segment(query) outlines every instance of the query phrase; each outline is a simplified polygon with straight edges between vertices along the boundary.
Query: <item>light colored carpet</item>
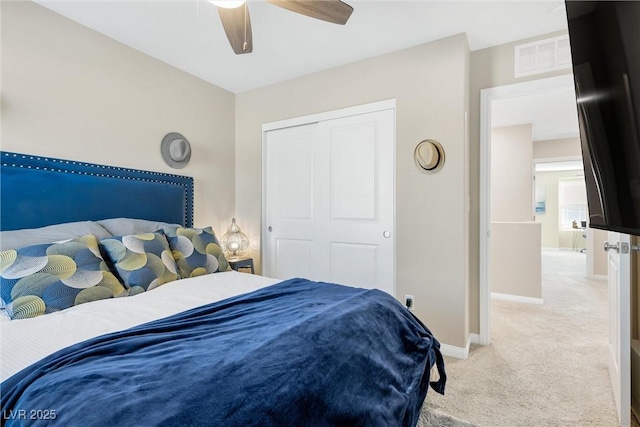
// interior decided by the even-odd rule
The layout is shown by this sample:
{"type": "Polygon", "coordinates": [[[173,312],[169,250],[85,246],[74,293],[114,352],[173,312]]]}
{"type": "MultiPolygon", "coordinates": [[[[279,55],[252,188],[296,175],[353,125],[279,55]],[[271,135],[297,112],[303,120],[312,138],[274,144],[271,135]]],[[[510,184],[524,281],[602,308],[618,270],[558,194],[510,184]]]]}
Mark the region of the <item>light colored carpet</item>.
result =
{"type": "Polygon", "coordinates": [[[424,406],[417,424],[417,427],[475,427],[473,424],[449,415],[435,409],[424,408],[424,406]]]}
{"type": "Polygon", "coordinates": [[[425,411],[444,413],[479,426],[592,426],[605,427],[618,425],[612,391],[609,381],[606,358],[608,326],[607,315],[607,286],[605,281],[593,281],[586,278],[586,254],[569,251],[545,251],[543,253],[543,306],[497,300],[492,300],[492,343],[488,346],[472,346],[468,359],[462,360],[445,357],[448,379],[445,397],[430,391],[425,402],[425,411]]]}

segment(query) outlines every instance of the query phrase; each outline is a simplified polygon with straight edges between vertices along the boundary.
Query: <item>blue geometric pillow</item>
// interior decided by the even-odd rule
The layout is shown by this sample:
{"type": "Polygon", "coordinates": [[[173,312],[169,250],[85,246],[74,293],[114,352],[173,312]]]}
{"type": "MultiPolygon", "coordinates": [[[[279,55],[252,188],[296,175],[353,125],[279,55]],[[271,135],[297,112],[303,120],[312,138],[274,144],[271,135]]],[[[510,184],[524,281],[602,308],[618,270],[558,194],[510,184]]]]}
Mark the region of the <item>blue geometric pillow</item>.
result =
{"type": "Polygon", "coordinates": [[[158,232],[113,237],[102,239],[101,243],[107,255],[115,267],[124,284],[129,290],[129,294],[133,295],[156,288],[161,285],[178,279],[177,267],[170,250],[167,240],[163,234],[158,232]]]}
{"type": "Polygon", "coordinates": [[[212,228],[213,227],[199,228],[184,228],[179,226],[172,225],[163,227],[163,231],[167,237],[173,256],[177,264],[181,278],[187,278],[228,270],[228,263],[212,228]]]}
{"type": "Polygon", "coordinates": [[[0,252],[0,295],[7,304],[6,309],[11,319],[19,319],[33,317],[58,311],[83,303],[102,299],[125,296],[129,293],[109,269],[100,254],[96,237],[92,235],[87,235],[63,243],[35,245],[19,249],[0,252]]]}

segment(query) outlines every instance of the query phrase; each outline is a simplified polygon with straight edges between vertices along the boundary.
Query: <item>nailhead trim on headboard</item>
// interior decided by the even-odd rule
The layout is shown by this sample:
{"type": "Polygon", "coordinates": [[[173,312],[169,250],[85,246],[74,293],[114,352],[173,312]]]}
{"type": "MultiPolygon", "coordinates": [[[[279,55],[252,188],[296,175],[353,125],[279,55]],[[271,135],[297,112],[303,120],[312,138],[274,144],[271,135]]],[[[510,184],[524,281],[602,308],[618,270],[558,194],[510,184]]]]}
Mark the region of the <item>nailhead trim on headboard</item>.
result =
{"type": "Polygon", "coordinates": [[[187,176],[105,165],[61,159],[9,152],[1,152],[1,168],[18,168],[39,170],[58,173],[82,175],[163,184],[181,186],[185,192],[184,217],[186,226],[191,227],[194,219],[193,205],[194,201],[193,188],[193,178],[187,176]]]}

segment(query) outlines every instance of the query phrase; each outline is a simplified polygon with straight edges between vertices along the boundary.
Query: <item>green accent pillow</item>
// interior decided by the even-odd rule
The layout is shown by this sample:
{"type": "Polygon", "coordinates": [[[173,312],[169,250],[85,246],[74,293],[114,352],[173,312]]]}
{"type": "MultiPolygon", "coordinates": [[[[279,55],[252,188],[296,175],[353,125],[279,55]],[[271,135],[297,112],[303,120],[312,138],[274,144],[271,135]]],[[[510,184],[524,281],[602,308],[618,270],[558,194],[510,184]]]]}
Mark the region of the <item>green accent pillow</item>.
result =
{"type": "Polygon", "coordinates": [[[163,226],[163,231],[167,237],[173,256],[177,264],[181,278],[187,278],[228,270],[228,263],[221,248],[220,244],[213,231],[212,227],[200,228],[185,228],[173,225],[163,226]]]}
{"type": "Polygon", "coordinates": [[[112,237],[101,240],[101,244],[107,256],[114,266],[123,282],[130,291],[131,296],[157,287],[161,285],[178,279],[176,264],[173,258],[166,237],[160,232],[154,232],[112,237]]]}
{"type": "Polygon", "coordinates": [[[29,318],[62,310],[86,302],[128,295],[128,291],[110,270],[100,254],[97,238],[93,235],[87,235],[62,243],[48,243],[0,252],[0,293],[6,304],[6,311],[12,319],[29,318]]]}

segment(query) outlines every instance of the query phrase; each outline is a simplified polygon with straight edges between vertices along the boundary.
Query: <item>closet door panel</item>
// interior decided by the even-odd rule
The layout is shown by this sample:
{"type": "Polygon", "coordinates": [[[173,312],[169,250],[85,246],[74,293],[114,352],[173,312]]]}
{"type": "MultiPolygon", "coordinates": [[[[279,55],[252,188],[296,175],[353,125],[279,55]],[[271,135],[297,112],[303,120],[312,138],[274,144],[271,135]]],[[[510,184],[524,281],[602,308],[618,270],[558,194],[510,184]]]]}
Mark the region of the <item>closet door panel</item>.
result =
{"type": "Polygon", "coordinates": [[[331,177],[330,186],[331,198],[330,203],[332,220],[371,220],[376,218],[376,157],[375,128],[374,124],[366,124],[362,126],[339,126],[331,130],[330,141],[330,161],[331,177]]]}
{"type": "Polygon", "coordinates": [[[312,267],[314,260],[314,242],[311,240],[300,240],[281,238],[276,239],[275,262],[279,278],[285,279],[299,277],[313,279],[312,267]]]}
{"type": "Polygon", "coordinates": [[[272,172],[273,181],[269,188],[272,192],[275,221],[313,221],[313,181],[314,141],[313,134],[304,134],[273,141],[273,153],[269,167],[272,172]]]}
{"type": "Polygon", "coordinates": [[[319,124],[321,139],[326,139],[329,152],[329,178],[327,242],[321,249],[329,252],[325,257],[329,263],[327,271],[331,273],[331,279],[355,286],[381,289],[394,294],[394,146],[395,129],[393,109],[331,120],[319,124]]]}
{"type": "Polygon", "coordinates": [[[285,279],[293,277],[303,277],[311,279],[318,277],[316,269],[318,253],[316,202],[317,169],[315,165],[317,146],[317,124],[284,129],[267,133],[266,150],[265,196],[267,201],[265,207],[265,220],[267,229],[265,245],[265,274],[271,277],[285,279]]]}
{"type": "Polygon", "coordinates": [[[348,243],[339,243],[333,242],[330,246],[330,279],[332,282],[341,283],[364,288],[374,288],[377,281],[378,269],[378,249],[377,245],[372,245],[348,243]]]}

